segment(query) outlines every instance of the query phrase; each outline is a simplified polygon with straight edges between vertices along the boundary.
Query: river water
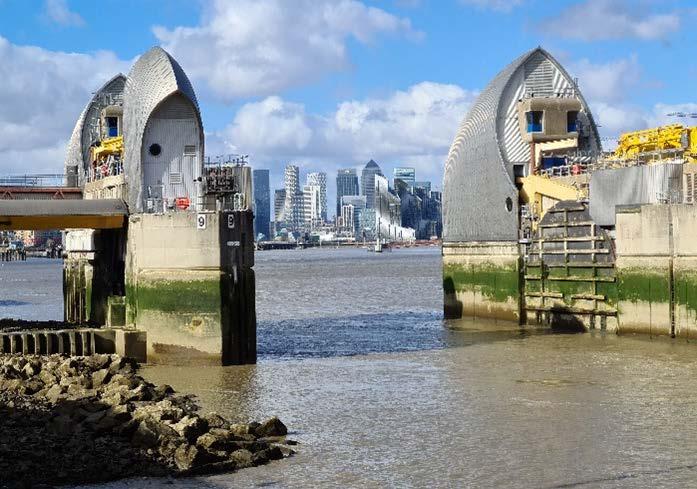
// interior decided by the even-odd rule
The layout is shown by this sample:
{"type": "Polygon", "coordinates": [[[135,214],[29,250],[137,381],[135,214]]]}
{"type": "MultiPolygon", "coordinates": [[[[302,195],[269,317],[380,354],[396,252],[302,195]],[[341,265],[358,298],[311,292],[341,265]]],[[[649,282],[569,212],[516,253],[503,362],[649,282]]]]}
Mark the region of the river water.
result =
{"type": "MultiPolygon", "coordinates": [[[[522,331],[516,325],[468,320],[445,322],[441,319],[440,251],[421,248],[376,255],[362,250],[320,250],[261,252],[256,257],[260,357],[258,365],[243,367],[145,367],[143,374],[152,381],[169,383],[179,391],[197,393],[203,407],[243,422],[276,414],[290,427],[291,437],[300,441],[297,456],[265,466],[209,477],[183,480],[137,479],[108,484],[112,488],[166,487],[207,488],[267,487],[624,487],[697,487],[697,345],[675,340],[623,337],[607,334],[548,334],[542,331],[522,331]]],[[[32,304],[26,311],[53,311],[37,282],[30,285],[39,288],[21,300],[32,304]]],[[[0,269],[3,297],[7,278],[31,269],[22,264],[0,269]]],[[[42,262],[46,276],[60,275],[60,262],[42,262]]],[[[0,303],[1,315],[27,307],[0,303]]]]}

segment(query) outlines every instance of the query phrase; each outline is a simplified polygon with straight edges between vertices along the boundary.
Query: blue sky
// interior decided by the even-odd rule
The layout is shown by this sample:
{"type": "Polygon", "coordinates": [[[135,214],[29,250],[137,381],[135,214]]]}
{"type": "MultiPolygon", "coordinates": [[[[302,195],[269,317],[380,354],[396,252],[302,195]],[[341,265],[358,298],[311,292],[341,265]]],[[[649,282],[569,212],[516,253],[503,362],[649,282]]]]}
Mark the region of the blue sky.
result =
{"type": "Polygon", "coordinates": [[[0,157],[0,173],[61,172],[64,149],[77,116],[93,90],[117,71],[127,72],[134,59],[154,44],[163,45],[180,63],[191,78],[200,99],[209,155],[237,152],[250,153],[254,166],[272,169],[272,185],[280,186],[282,167],[292,161],[305,171],[326,170],[332,183],[337,167],[360,166],[373,157],[388,174],[395,165],[416,166],[418,179],[431,179],[439,188],[444,158],[458,125],[479,92],[498,71],[520,54],[540,44],[554,54],[578,80],[609,144],[622,131],[675,121],[664,115],[675,110],[697,111],[697,61],[695,57],[697,8],[694,2],[673,0],[381,0],[296,0],[160,1],[0,0],[0,157]]]}

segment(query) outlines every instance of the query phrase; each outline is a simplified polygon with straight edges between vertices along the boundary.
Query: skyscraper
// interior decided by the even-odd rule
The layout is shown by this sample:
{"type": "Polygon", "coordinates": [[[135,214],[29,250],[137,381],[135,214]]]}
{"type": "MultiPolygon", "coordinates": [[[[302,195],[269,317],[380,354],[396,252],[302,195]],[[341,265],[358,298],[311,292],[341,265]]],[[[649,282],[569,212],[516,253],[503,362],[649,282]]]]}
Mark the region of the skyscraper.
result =
{"type": "Polygon", "coordinates": [[[397,188],[397,181],[400,180],[406,184],[410,192],[413,192],[414,187],[415,183],[415,169],[406,167],[397,167],[393,169],[394,184],[394,188],[397,188]]]}
{"type": "Polygon", "coordinates": [[[323,172],[312,172],[307,175],[307,181],[306,185],[311,186],[318,186],[320,194],[319,200],[320,212],[318,218],[323,222],[327,222],[327,174],[323,172]]]}
{"type": "Polygon", "coordinates": [[[303,203],[304,211],[303,215],[304,227],[306,231],[310,231],[314,229],[322,222],[321,213],[321,189],[319,185],[306,185],[303,189],[303,203]]]}
{"type": "Polygon", "coordinates": [[[285,211],[286,189],[276,189],[274,196],[274,222],[281,222],[285,221],[285,211]]]}
{"type": "Polygon", "coordinates": [[[359,195],[359,187],[357,174],[355,169],[351,168],[346,169],[339,169],[337,174],[336,183],[336,217],[341,216],[341,205],[342,207],[341,199],[343,196],[354,195],[359,195]]]}
{"type": "Polygon", "coordinates": [[[302,201],[302,190],[299,183],[299,168],[294,165],[287,165],[285,169],[284,179],[285,193],[285,200],[284,211],[285,219],[293,231],[297,230],[303,215],[304,210],[302,208],[298,209],[302,201]]]}
{"type": "Polygon", "coordinates": [[[266,239],[270,238],[270,196],[269,173],[269,169],[253,170],[254,217],[254,229],[255,239],[259,234],[263,234],[266,239]]]}
{"type": "Polygon", "coordinates": [[[366,207],[370,209],[375,207],[375,175],[384,175],[376,162],[371,159],[365,166],[362,171],[361,180],[361,187],[362,195],[366,195],[366,207]]]}

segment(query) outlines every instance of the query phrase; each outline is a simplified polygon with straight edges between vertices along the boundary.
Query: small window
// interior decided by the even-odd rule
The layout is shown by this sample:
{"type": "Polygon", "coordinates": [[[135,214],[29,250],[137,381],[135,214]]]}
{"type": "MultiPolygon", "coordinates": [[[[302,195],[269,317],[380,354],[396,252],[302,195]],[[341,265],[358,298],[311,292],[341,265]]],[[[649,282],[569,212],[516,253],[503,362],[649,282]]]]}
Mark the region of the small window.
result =
{"type": "Polygon", "coordinates": [[[196,153],[196,145],[185,145],[184,148],[184,154],[187,155],[195,155],[196,153]]]}
{"type": "Polygon", "coordinates": [[[511,198],[509,197],[507,197],[505,201],[505,207],[508,212],[511,212],[513,208],[513,202],[511,198]]]}
{"type": "Polygon", "coordinates": [[[118,135],[118,118],[116,117],[106,117],[107,133],[107,137],[111,138],[112,137],[117,137],[118,135]]]}
{"type": "Polygon", "coordinates": [[[162,149],[160,145],[156,143],[153,144],[149,146],[149,153],[153,156],[157,156],[161,154],[162,149]]]}
{"type": "Polygon", "coordinates": [[[543,111],[531,111],[526,113],[527,127],[527,132],[543,132],[543,111]]]}
{"type": "Polygon", "coordinates": [[[567,132],[578,132],[578,111],[568,111],[567,114],[567,132]]]}

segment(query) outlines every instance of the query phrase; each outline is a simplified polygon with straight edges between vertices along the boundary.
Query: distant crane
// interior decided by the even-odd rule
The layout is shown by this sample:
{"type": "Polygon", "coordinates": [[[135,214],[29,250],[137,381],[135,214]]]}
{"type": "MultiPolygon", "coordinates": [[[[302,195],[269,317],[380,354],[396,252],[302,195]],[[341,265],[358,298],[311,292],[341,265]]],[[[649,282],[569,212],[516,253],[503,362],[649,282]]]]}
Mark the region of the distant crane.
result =
{"type": "Polygon", "coordinates": [[[688,113],[684,112],[672,112],[665,115],[669,117],[692,118],[697,118],[697,112],[688,113]]]}

